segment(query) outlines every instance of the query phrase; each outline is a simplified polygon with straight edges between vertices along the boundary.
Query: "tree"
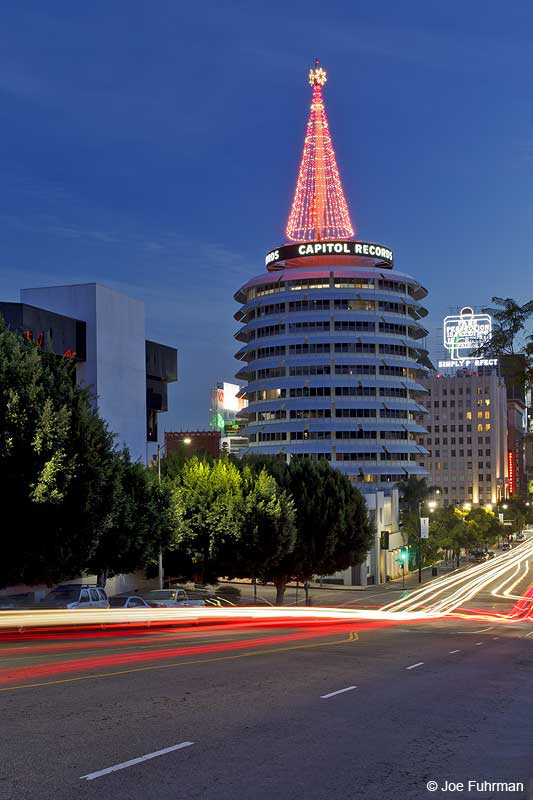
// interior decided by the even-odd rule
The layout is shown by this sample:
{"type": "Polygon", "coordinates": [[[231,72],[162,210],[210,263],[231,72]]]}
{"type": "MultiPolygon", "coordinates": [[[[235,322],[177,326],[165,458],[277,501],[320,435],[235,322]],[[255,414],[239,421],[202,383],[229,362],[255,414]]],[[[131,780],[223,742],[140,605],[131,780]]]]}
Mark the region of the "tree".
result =
{"type": "Polygon", "coordinates": [[[142,464],[132,462],[128,451],[115,455],[113,472],[114,484],[113,510],[107,525],[87,566],[87,570],[98,575],[98,584],[104,587],[108,577],[121,573],[133,572],[151,563],[157,563],[160,548],[166,548],[170,542],[173,530],[169,488],[166,482],[159,483],[156,476],[142,464]]]}
{"type": "Polygon", "coordinates": [[[533,300],[521,305],[511,298],[492,297],[492,301],[497,307],[487,307],[482,310],[491,315],[494,324],[491,337],[478,348],[476,352],[477,356],[500,359],[505,372],[506,384],[510,386],[514,386],[522,393],[533,385],[533,335],[526,330],[526,324],[533,314],[533,300]]]}
{"type": "Polygon", "coordinates": [[[421,539],[420,534],[420,518],[417,505],[415,512],[407,512],[403,514],[402,521],[402,531],[405,541],[409,548],[410,556],[410,567],[417,563],[419,550],[421,554],[422,566],[433,563],[440,557],[441,545],[439,534],[448,521],[445,509],[437,509],[434,513],[430,515],[429,534],[429,538],[425,539],[421,539]]]}
{"type": "Polygon", "coordinates": [[[113,436],[90,403],[88,393],[74,384],[74,366],[69,360],[41,352],[37,345],[8,330],[0,318],[0,478],[4,499],[4,512],[11,521],[3,526],[2,557],[0,564],[0,585],[52,583],[79,575],[88,562],[109,522],[112,511],[114,487],[113,470],[114,461],[113,436]]]}
{"type": "Polygon", "coordinates": [[[470,550],[476,547],[481,548],[496,541],[497,537],[502,535],[504,529],[493,512],[483,508],[473,508],[469,511],[456,509],[452,507],[437,508],[430,516],[429,538],[420,540],[420,530],[418,513],[407,514],[404,518],[404,534],[407,538],[408,543],[413,552],[417,552],[421,545],[423,565],[433,563],[439,558],[450,553],[459,567],[460,554],[463,549],[470,550]]]}
{"type": "Polygon", "coordinates": [[[433,493],[434,489],[428,483],[425,477],[421,478],[411,475],[407,479],[400,481],[398,485],[401,502],[405,510],[410,513],[419,513],[420,503],[425,501],[433,493]]]}
{"type": "Polygon", "coordinates": [[[243,500],[243,512],[241,534],[238,540],[231,540],[231,547],[222,557],[221,574],[230,577],[249,577],[256,579],[265,580],[267,575],[278,567],[283,560],[294,548],[296,537],[295,519],[296,515],[294,501],[287,491],[280,488],[274,477],[263,467],[256,475],[246,464],[242,470],[243,500]]]}
{"type": "Polygon", "coordinates": [[[519,498],[511,498],[505,501],[507,507],[504,512],[506,520],[511,522],[511,526],[504,527],[504,535],[511,535],[522,531],[526,526],[526,524],[533,522],[533,515],[531,506],[527,506],[525,502],[519,498]]]}
{"type": "Polygon", "coordinates": [[[497,308],[492,307],[484,308],[483,311],[491,316],[494,322],[493,332],[490,340],[482,346],[487,352],[491,352],[497,355],[515,355],[522,352],[523,346],[519,341],[524,335],[525,326],[527,321],[533,314],[533,300],[521,305],[511,298],[492,297],[492,302],[496,304],[497,308]]]}
{"type": "Polygon", "coordinates": [[[166,452],[165,457],[161,459],[160,465],[161,477],[170,479],[171,482],[180,477],[184,464],[192,458],[195,457],[204,462],[213,464],[214,460],[209,454],[201,454],[196,451],[192,454],[188,445],[180,443],[176,448],[166,452]]]}
{"type": "Polygon", "coordinates": [[[240,537],[244,510],[241,474],[237,467],[225,458],[212,463],[194,457],[184,462],[180,474],[170,483],[175,526],[171,550],[174,563],[179,563],[179,573],[202,583],[216,581],[220,573],[220,562],[240,537]]]}
{"type": "Polygon", "coordinates": [[[504,526],[500,523],[495,514],[491,511],[482,507],[474,507],[464,514],[465,521],[475,523],[476,527],[477,539],[476,544],[482,547],[495,543],[499,536],[503,536],[505,532],[504,526]]]}
{"type": "MultiPolygon", "coordinates": [[[[265,463],[282,488],[290,494],[296,506],[296,539],[294,548],[275,564],[265,570],[264,578],[273,582],[277,589],[276,604],[282,605],[287,583],[293,579],[302,580],[306,585],[314,574],[328,574],[344,569],[363,560],[371,546],[372,532],[363,498],[347,477],[339,471],[332,469],[328,463],[294,459],[287,466],[283,461],[267,459],[265,463]]],[[[256,458],[252,463],[258,467],[262,462],[256,458]]]]}

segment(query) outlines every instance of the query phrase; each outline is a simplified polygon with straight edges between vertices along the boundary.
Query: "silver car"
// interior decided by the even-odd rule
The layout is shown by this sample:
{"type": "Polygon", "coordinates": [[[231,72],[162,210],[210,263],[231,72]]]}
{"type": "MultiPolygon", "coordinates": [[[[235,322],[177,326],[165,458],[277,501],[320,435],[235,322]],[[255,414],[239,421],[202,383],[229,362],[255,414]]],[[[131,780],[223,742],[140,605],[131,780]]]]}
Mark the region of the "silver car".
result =
{"type": "Polygon", "coordinates": [[[64,584],[56,587],[49,592],[44,598],[39,605],[40,608],[61,608],[83,610],[94,608],[109,608],[109,602],[105,591],[100,587],[94,585],[82,584],[64,584]]]}
{"type": "Polygon", "coordinates": [[[130,609],[135,608],[151,608],[150,604],[144,599],[136,595],[120,594],[109,597],[109,608],[126,608],[130,609]]]}
{"type": "Polygon", "coordinates": [[[144,595],[144,599],[152,606],[161,607],[198,607],[205,606],[205,600],[200,598],[194,598],[190,597],[185,589],[177,588],[172,589],[154,590],[144,595]]]}

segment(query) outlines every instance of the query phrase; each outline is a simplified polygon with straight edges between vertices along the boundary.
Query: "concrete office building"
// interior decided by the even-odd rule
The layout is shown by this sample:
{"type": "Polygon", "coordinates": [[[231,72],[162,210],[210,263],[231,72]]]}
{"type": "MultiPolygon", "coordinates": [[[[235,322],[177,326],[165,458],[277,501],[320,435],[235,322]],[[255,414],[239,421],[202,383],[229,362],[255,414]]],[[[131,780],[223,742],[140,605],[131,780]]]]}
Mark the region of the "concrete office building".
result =
{"type": "Polygon", "coordinates": [[[144,303],[96,283],[83,284],[23,289],[20,293],[21,303],[0,303],[0,311],[10,328],[37,342],[45,351],[73,359],[76,365],[76,379],[79,385],[88,387],[100,414],[116,437],[117,447],[127,446],[133,459],[148,462],[156,449],[158,440],[158,414],[168,410],[167,385],[177,379],[177,350],[146,339],[144,303]]]}
{"type": "Polygon", "coordinates": [[[499,375],[497,367],[459,370],[453,375],[435,374],[421,381],[429,391],[424,401],[428,413],[425,422],[427,433],[419,435],[418,442],[428,453],[419,457],[419,464],[429,472],[428,482],[439,491],[444,506],[468,504],[493,505],[508,497],[507,449],[507,394],[504,380],[499,375]]]}

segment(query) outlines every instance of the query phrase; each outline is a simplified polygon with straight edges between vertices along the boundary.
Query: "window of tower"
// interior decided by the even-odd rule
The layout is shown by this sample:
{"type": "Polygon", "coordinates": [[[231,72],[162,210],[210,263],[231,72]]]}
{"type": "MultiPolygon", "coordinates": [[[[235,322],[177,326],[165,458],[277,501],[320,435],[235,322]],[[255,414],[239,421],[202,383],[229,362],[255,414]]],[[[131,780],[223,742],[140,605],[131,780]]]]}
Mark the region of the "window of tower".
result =
{"type": "Polygon", "coordinates": [[[288,290],[298,290],[317,289],[330,288],[329,278],[325,278],[317,277],[318,278],[302,279],[288,282],[288,290]]]}
{"type": "Polygon", "coordinates": [[[362,278],[334,278],[334,288],[344,288],[373,289],[375,285],[374,279],[368,278],[368,279],[362,278]]]}

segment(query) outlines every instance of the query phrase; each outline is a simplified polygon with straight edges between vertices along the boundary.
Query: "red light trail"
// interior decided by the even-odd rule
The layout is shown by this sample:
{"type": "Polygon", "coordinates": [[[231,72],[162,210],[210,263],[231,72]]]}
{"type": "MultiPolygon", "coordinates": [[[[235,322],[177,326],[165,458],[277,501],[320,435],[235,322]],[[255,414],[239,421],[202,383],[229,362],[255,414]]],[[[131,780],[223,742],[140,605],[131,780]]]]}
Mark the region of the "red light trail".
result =
{"type": "Polygon", "coordinates": [[[290,649],[296,642],[304,643],[339,632],[351,632],[411,623],[417,624],[446,619],[512,625],[523,622],[533,622],[533,582],[522,594],[516,594],[517,587],[528,578],[529,560],[533,555],[533,540],[528,540],[488,562],[440,578],[402,598],[381,608],[309,607],[272,607],[109,609],[86,611],[0,611],[0,641],[11,645],[0,651],[7,657],[31,658],[46,655],[57,658],[50,662],[0,668],[0,687],[8,687],[70,674],[88,674],[96,670],[124,668],[138,669],[151,662],[171,665],[171,661],[216,654],[223,658],[246,651],[259,653],[284,644],[290,649]],[[516,602],[506,613],[464,606],[482,592],[489,592],[493,597],[516,602]],[[247,631],[250,635],[235,641],[191,641],[218,635],[227,636],[229,632],[238,636],[247,631]],[[88,655],[91,649],[99,651],[112,648],[119,651],[88,655]]]}

